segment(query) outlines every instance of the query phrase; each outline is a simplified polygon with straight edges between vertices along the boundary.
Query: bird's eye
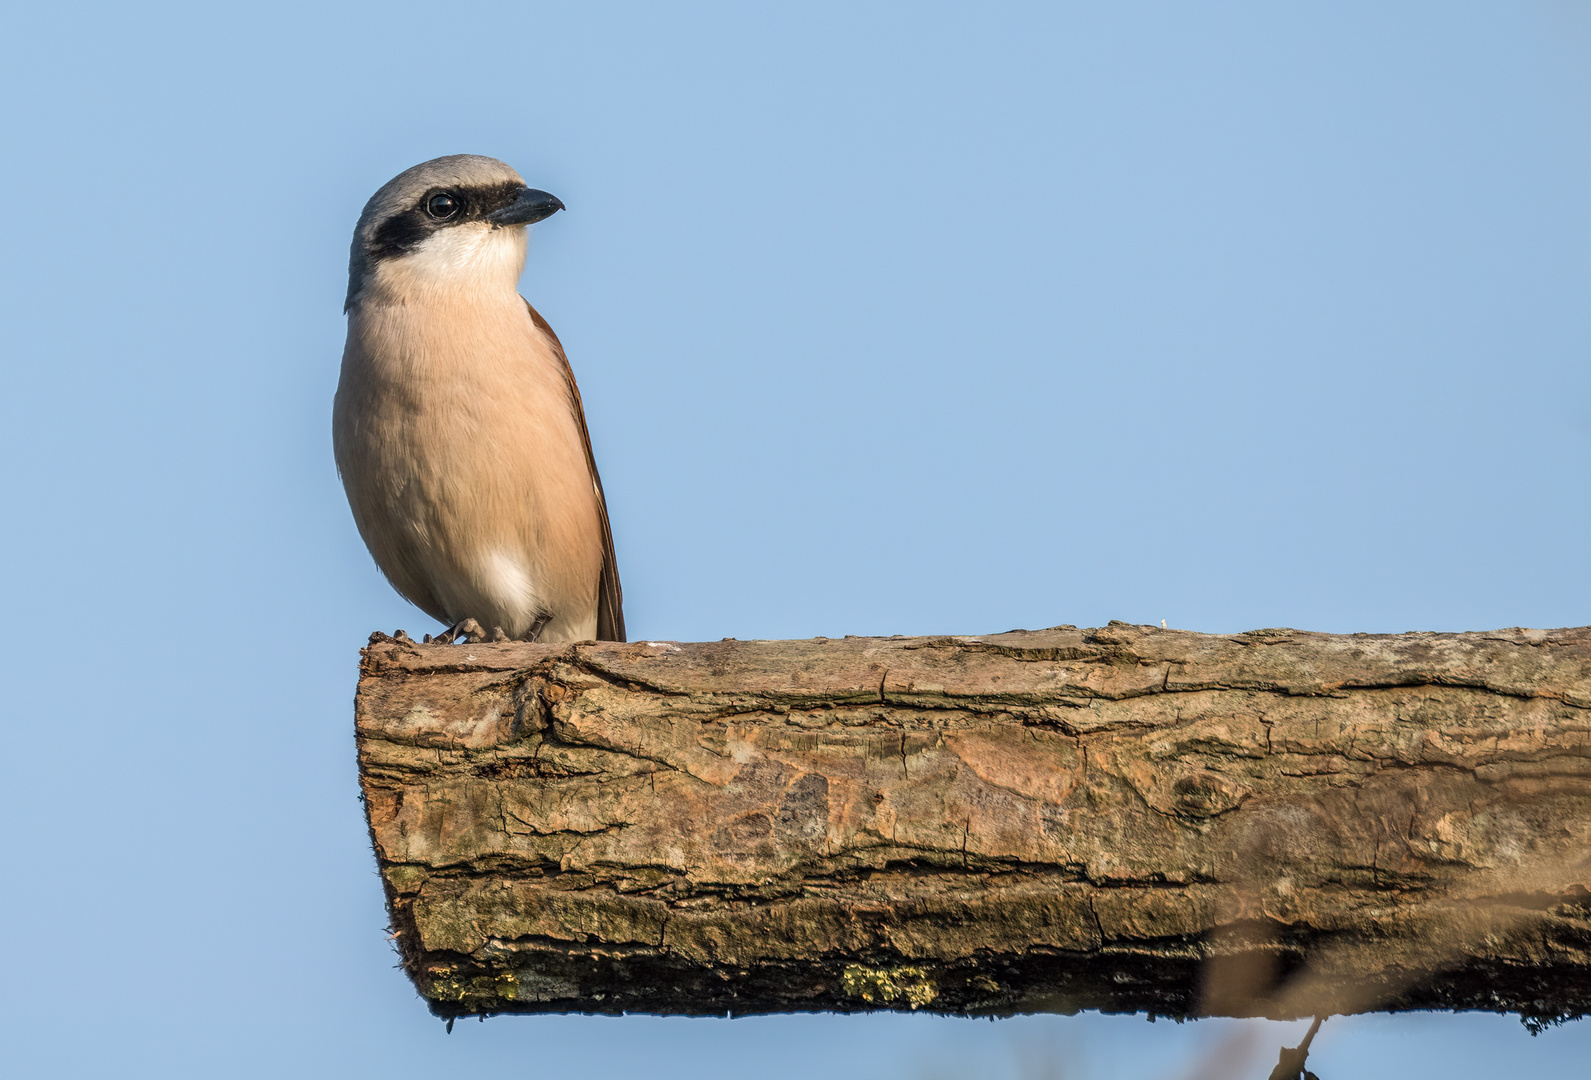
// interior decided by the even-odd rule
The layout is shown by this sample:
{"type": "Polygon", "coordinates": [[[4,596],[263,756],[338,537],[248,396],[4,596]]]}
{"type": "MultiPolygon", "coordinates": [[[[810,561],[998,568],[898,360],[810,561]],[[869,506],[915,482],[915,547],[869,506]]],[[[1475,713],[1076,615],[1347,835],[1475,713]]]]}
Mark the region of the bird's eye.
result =
{"type": "Polygon", "coordinates": [[[459,200],[447,193],[438,193],[430,197],[426,203],[427,213],[434,218],[441,219],[447,219],[457,214],[460,208],[459,200]]]}

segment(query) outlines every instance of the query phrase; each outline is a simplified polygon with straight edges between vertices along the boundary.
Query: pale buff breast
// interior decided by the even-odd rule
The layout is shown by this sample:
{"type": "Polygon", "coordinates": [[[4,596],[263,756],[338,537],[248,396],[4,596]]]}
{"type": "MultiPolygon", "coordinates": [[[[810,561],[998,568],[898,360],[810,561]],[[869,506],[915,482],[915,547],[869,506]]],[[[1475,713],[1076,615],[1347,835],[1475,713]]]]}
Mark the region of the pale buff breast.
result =
{"type": "Polygon", "coordinates": [[[334,414],[336,458],[358,527],[377,563],[399,592],[433,617],[450,625],[468,617],[521,638],[540,616],[549,616],[540,641],[593,639],[604,542],[597,499],[562,362],[520,299],[433,295],[400,303],[366,303],[352,310],[334,414]]]}

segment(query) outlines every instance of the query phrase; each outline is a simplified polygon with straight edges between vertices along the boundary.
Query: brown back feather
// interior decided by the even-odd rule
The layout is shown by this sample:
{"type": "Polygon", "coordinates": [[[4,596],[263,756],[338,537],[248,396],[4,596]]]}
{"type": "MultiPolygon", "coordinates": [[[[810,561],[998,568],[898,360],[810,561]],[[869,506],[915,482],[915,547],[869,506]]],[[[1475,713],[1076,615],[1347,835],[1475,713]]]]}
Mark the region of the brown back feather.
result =
{"type": "Polygon", "coordinates": [[[577,383],[560,341],[550,326],[527,299],[526,304],[533,322],[550,339],[566,380],[583,440],[587,463],[598,498],[598,507],[603,539],[603,564],[599,584],[597,623],[597,640],[622,642],[627,641],[622,606],[622,594],[606,501],[594,456],[577,383]]]}

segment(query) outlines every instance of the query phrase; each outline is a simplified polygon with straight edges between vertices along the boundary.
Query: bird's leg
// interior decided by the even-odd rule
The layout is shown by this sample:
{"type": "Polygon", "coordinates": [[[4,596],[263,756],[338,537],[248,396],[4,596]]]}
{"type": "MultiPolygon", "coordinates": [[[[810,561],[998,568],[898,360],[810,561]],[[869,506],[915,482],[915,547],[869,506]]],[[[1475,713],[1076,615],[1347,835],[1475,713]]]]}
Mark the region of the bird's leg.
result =
{"type": "Polygon", "coordinates": [[[524,636],[523,640],[531,642],[536,642],[539,638],[540,634],[553,617],[549,614],[542,614],[537,617],[524,636]]]}
{"type": "Polygon", "coordinates": [[[438,644],[451,644],[461,637],[466,637],[472,642],[478,642],[484,640],[486,636],[484,631],[478,622],[472,618],[467,618],[455,624],[443,633],[434,637],[426,635],[424,642],[438,644]]]}

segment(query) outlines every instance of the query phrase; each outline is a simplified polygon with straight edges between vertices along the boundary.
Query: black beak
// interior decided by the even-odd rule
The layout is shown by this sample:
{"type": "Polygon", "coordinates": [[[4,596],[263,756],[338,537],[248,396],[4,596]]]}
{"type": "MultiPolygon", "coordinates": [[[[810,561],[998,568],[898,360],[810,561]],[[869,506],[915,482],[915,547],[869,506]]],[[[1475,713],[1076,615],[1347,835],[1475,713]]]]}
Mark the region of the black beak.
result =
{"type": "Polygon", "coordinates": [[[540,221],[565,208],[563,203],[556,197],[544,191],[524,187],[510,204],[488,215],[487,220],[495,227],[514,225],[527,225],[540,221]]]}

